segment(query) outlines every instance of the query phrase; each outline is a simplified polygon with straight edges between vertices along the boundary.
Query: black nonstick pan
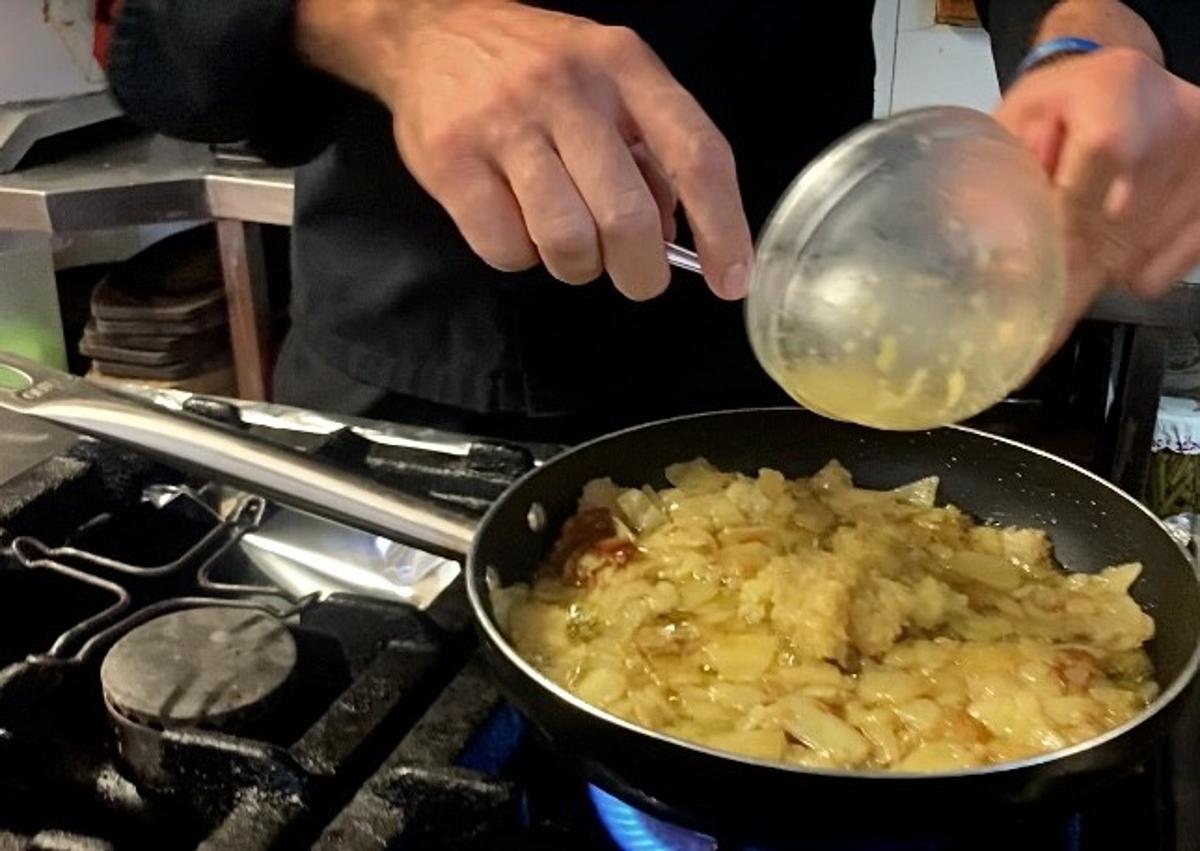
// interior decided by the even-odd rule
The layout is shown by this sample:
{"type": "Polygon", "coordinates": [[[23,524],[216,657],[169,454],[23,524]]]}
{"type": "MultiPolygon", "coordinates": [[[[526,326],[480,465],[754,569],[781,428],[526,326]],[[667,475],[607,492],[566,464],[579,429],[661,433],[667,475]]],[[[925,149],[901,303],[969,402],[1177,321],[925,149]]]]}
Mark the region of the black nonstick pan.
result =
{"type": "Polygon", "coordinates": [[[517,482],[478,523],[435,510],[291,452],[266,446],[213,425],[100,392],[77,380],[0,356],[0,405],[125,444],[292,504],[445,554],[466,556],[464,576],[483,650],[506,694],[541,734],[589,780],[642,808],[718,833],[730,829],[765,839],[872,832],[887,836],[980,818],[995,805],[1007,813],[1077,794],[1125,770],[1134,770],[1164,732],[1200,664],[1200,580],[1192,563],[1153,515],[1120,490],[1076,466],[1014,442],[958,427],[915,433],[878,432],[827,420],[799,409],[756,409],[683,417],[618,432],[565,452],[517,482]],[[1137,559],[1145,568],[1132,593],[1157,621],[1157,634],[1149,648],[1163,692],[1153,704],[1124,726],[1067,750],[993,767],[927,775],[814,770],[742,758],[653,733],[589,706],[543,677],[515,654],[494,622],[488,587],[528,578],[542,560],[587,480],[604,475],[628,484],[658,484],[665,465],[701,455],[722,468],[751,472],[768,465],[790,476],[807,475],[835,457],[866,487],[889,488],[934,474],[941,478],[940,496],[989,522],[1048,529],[1059,558],[1069,569],[1090,570],[1137,559]]]}

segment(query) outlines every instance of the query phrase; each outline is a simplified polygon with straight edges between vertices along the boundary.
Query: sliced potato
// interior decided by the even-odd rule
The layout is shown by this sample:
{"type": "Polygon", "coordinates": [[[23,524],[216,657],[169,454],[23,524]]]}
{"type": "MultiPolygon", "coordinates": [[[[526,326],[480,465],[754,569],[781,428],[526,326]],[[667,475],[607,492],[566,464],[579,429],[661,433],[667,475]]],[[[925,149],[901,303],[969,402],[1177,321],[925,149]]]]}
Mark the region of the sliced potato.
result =
{"type": "Polygon", "coordinates": [[[678,688],[678,698],[681,716],[708,730],[731,730],[741,714],[738,711],[726,705],[717,703],[708,688],[698,685],[678,688]]]}
{"type": "Polygon", "coordinates": [[[776,636],[761,634],[724,635],[720,640],[710,642],[704,649],[713,667],[724,679],[736,682],[758,682],[775,659],[779,645],[779,640],[776,636]]]}
{"type": "Polygon", "coordinates": [[[939,476],[929,476],[893,489],[890,493],[898,500],[916,506],[930,508],[934,506],[940,481],[939,476]]]}
{"type": "Polygon", "coordinates": [[[714,493],[724,488],[730,476],[719,471],[704,458],[698,458],[693,461],[671,465],[666,468],[665,475],[668,481],[684,492],[690,494],[714,493]]]}
{"type": "Polygon", "coordinates": [[[781,760],[787,743],[783,732],[778,729],[764,729],[762,730],[739,730],[713,734],[707,737],[707,744],[715,748],[762,759],[781,760]]]}
{"type": "Polygon", "coordinates": [[[895,765],[900,771],[925,772],[935,772],[969,768],[980,764],[981,760],[972,748],[956,743],[945,741],[935,741],[922,744],[895,765]]]}
{"type": "Polygon", "coordinates": [[[626,678],[622,671],[610,668],[594,668],[584,673],[576,682],[574,688],[575,693],[587,701],[601,707],[606,707],[623,697],[626,692],[627,683],[626,678]]]}
{"type": "Polygon", "coordinates": [[[927,679],[911,673],[879,667],[872,667],[861,672],[857,679],[857,693],[860,698],[870,704],[885,703],[893,705],[907,703],[926,693],[930,685],[927,679]]]}
{"type": "Polygon", "coordinates": [[[642,533],[649,532],[667,522],[667,514],[661,509],[661,504],[656,497],[652,500],[643,489],[628,489],[619,493],[616,499],[616,505],[618,510],[635,532],[642,533]]]}
{"type": "Polygon", "coordinates": [[[680,583],[678,587],[680,607],[686,610],[693,611],[698,610],[719,594],[719,587],[716,583],[697,580],[691,580],[680,583]]]}
{"type": "Polygon", "coordinates": [[[620,490],[611,478],[606,477],[586,482],[579,503],[581,509],[596,508],[605,508],[611,510],[615,508],[620,490]]]}
{"type": "Polygon", "coordinates": [[[812,750],[842,765],[857,765],[865,761],[870,754],[870,745],[860,732],[848,723],[822,708],[817,702],[799,695],[792,695],[779,703],[780,722],[787,733],[812,750]]]}
{"type": "Polygon", "coordinates": [[[763,704],[765,699],[763,689],[759,686],[746,683],[719,682],[711,684],[708,690],[713,701],[719,705],[731,707],[738,712],[746,712],[763,704]]]}
{"type": "Polygon", "coordinates": [[[933,700],[926,698],[919,698],[897,705],[893,710],[897,718],[910,728],[923,736],[928,736],[938,730],[944,719],[943,709],[933,700]]]}
{"type": "Polygon", "coordinates": [[[866,709],[857,704],[850,704],[846,710],[846,720],[855,726],[871,744],[873,751],[873,762],[882,765],[891,765],[900,759],[902,754],[901,745],[894,728],[895,718],[890,710],[882,707],[866,709]]]}
{"type": "Polygon", "coordinates": [[[1000,591],[1014,591],[1022,584],[1023,573],[1018,564],[1004,556],[968,550],[961,550],[954,553],[949,562],[948,566],[955,575],[1000,591]]]}

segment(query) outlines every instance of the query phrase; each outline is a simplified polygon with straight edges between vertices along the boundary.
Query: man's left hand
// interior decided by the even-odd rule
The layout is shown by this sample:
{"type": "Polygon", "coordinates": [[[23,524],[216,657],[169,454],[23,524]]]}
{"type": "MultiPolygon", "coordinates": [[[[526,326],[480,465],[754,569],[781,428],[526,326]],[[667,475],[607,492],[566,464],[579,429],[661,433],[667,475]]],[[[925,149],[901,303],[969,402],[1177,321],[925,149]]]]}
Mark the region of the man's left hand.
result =
{"type": "Polygon", "coordinates": [[[1142,52],[1127,48],[1107,48],[1030,71],[1009,90],[995,117],[1035,153],[1051,178],[1060,200],[1072,283],[1068,306],[1071,320],[1078,317],[1103,285],[1127,286],[1143,297],[1159,295],[1200,261],[1200,89],[1169,73],[1142,52]]]}

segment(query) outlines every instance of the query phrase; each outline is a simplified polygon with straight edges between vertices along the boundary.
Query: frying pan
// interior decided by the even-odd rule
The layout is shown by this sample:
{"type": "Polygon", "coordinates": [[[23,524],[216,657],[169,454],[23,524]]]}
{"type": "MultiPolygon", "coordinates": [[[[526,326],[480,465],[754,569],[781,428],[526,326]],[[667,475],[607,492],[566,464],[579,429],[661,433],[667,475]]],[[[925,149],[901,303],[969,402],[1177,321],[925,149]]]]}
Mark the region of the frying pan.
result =
{"type": "Polygon", "coordinates": [[[1168,726],[1200,664],[1200,580],[1193,565],[1155,517],[1130,497],[1085,470],[1018,443],[959,427],[919,433],[875,432],[796,409],[752,409],[683,417],[616,432],[565,452],[515,483],[478,523],[428,506],[290,451],[276,448],[213,424],[104,392],[79,380],[9,356],[0,356],[0,405],[148,452],[188,469],[216,476],[293,505],[465,561],[465,580],[484,654],[507,696],[586,778],[643,809],[717,833],[733,829],[765,839],[876,831],[887,836],[978,817],[982,808],[1058,801],[1139,764],[1168,726]],[[1102,736],[1058,752],[994,766],[933,774],[816,770],[740,757],[648,731],[590,706],[539,674],[516,654],[495,624],[488,588],[529,578],[573,510],[585,481],[602,475],[627,484],[661,485],[665,465],[704,455],[720,468],[751,472],[768,465],[790,476],[808,475],[835,457],[866,487],[889,488],[936,473],[941,479],[940,497],[991,523],[1048,529],[1060,560],[1070,569],[1093,571],[1112,564],[1139,559],[1145,568],[1131,593],[1156,619],[1158,633],[1148,648],[1163,692],[1136,718],[1102,736]]]}

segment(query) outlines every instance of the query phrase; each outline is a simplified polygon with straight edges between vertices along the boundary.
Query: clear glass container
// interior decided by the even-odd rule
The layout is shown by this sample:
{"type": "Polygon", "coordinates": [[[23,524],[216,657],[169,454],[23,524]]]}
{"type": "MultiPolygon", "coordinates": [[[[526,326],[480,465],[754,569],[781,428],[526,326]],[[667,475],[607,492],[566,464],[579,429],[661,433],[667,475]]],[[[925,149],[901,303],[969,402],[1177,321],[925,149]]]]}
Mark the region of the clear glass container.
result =
{"type": "Polygon", "coordinates": [[[913,111],[867,125],[844,138],[801,173],[778,204],[760,237],[746,311],[750,341],[765,370],[801,404],[827,416],[885,429],[919,429],[961,421],[991,406],[1023,383],[1046,353],[1061,315],[1066,278],[1064,254],[1053,196],[1047,179],[1035,158],[987,115],[969,109],[940,107],[913,111]]]}

